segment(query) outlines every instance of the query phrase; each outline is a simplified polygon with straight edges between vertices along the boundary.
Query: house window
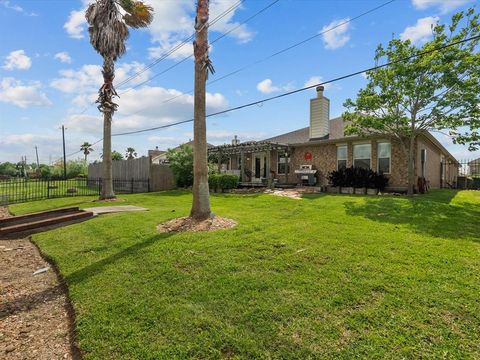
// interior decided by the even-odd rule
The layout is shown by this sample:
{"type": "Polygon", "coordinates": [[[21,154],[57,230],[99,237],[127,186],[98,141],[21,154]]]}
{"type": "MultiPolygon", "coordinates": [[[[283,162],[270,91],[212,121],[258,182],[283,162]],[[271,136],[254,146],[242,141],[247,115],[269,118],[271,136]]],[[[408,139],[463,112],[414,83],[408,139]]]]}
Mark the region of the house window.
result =
{"type": "Polygon", "coordinates": [[[388,142],[379,142],[377,145],[377,157],[378,171],[379,173],[388,174],[390,173],[391,161],[391,144],[388,142]]]}
{"type": "Polygon", "coordinates": [[[354,167],[356,167],[370,169],[371,161],[371,144],[355,144],[353,147],[353,163],[354,167]]]}
{"type": "Polygon", "coordinates": [[[342,168],[346,168],[347,166],[347,156],[348,152],[347,149],[347,145],[339,145],[341,146],[337,146],[337,170],[341,169],[342,168]]]}
{"type": "Polygon", "coordinates": [[[287,161],[289,161],[288,157],[284,154],[280,154],[279,152],[278,156],[277,167],[277,174],[286,174],[287,172],[287,161]]]}

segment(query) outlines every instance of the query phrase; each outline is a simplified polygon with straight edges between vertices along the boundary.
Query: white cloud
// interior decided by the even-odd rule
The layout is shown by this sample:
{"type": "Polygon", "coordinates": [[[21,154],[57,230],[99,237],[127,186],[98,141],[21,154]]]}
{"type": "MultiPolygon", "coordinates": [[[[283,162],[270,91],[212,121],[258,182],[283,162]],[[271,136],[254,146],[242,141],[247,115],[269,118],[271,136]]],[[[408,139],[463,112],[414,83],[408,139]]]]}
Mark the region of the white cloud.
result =
{"type": "Polygon", "coordinates": [[[414,7],[420,10],[423,10],[431,7],[435,7],[439,8],[442,13],[446,13],[472,1],[473,0],[411,0],[414,7]]]}
{"type": "Polygon", "coordinates": [[[86,24],[85,13],[86,7],[79,10],[75,10],[71,11],[69,17],[67,21],[64,25],[64,28],[70,37],[76,39],[80,39],[84,38],[84,31],[86,28],[86,24]]]}
{"type": "Polygon", "coordinates": [[[418,19],[415,25],[406,27],[404,31],[400,35],[400,37],[403,41],[408,39],[413,43],[419,43],[426,42],[432,35],[432,26],[438,22],[439,18],[431,16],[419,19],[418,19]]]}
{"type": "Polygon", "coordinates": [[[0,3],[0,5],[2,5],[7,9],[29,16],[38,16],[36,13],[30,12],[25,11],[22,7],[16,4],[13,4],[11,1],[7,0],[1,0],[0,3]]]}
{"type": "MultiPolygon", "coordinates": [[[[155,0],[150,0],[149,3],[154,9],[154,16],[152,24],[147,29],[150,33],[152,42],[154,45],[149,51],[151,57],[159,57],[177,45],[194,32],[195,3],[190,0],[177,0],[173,1],[155,0]]],[[[218,19],[209,29],[221,33],[225,33],[238,25],[237,29],[228,34],[242,43],[250,41],[255,34],[245,25],[241,25],[237,22],[233,21],[235,14],[241,6],[218,19]]],[[[86,22],[84,14],[89,0],[83,0],[83,6],[81,9],[72,11],[64,27],[70,37],[80,39],[85,37],[86,22]]],[[[224,11],[229,9],[239,1],[235,0],[212,0],[210,4],[210,20],[211,22],[224,11]]],[[[192,52],[192,46],[191,42],[174,53],[170,58],[189,56],[192,52]]]]}
{"type": "Polygon", "coordinates": [[[265,94],[270,94],[276,92],[284,91],[288,91],[292,89],[292,85],[291,84],[278,86],[274,86],[272,80],[270,79],[265,79],[257,84],[257,90],[265,94]]]}
{"type": "Polygon", "coordinates": [[[344,23],[350,20],[348,17],[343,19],[335,20],[330,23],[322,28],[320,32],[326,32],[322,36],[324,42],[327,49],[336,49],[344,46],[350,39],[350,35],[347,33],[350,27],[350,23],[344,23]]]}
{"type": "MultiPolygon", "coordinates": [[[[102,67],[99,65],[83,65],[79,70],[68,69],[59,71],[60,77],[55,79],[50,82],[50,86],[65,93],[76,94],[81,96],[87,94],[96,93],[103,83],[103,77],[101,71],[102,67]]],[[[130,63],[123,63],[118,65],[115,70],[115,84],[118,84],[135,74],[144,69],[145,65],[138,62],[134,62],[130,63]]],[[[151,74],[150,70],[145,71],[129,82],[130,85],[135,85],[147,80],[151,74]]]]}
{"type": "Polygon", "coordinates": [[[6,58],[3,68],[7,70],[16,70],[14,69],[23,70],[28,70],[31,66],[32,65],[31,58],[26,55],[24,50],[15,50],[17,51],[12,51],[6,58]]]}
{"type": "Polygon", "coordinates": [[[12,78],[3,78],[0,84],[0,102],[11,103],[22,108],[26,108],[32,106],[49,106],[52,104],[45,93],[40,90],[41,84],[37,82],[33,82],[27,85],[25,85],[21,82],[12,78]]]}
{"type": "MultiPolygon", "coordinates": [[[[133,89],[127,92],[115,100],[119,106],[119,111],[115,114],[113,124],[113,132],[121,132],[169,124],[175,122],[189,119],[193,117],[193,107],[194,101],[192,95],[182,93],[176,90],[159,87],[146,87],[138,89],[133,89]],[[142,98],[142,102],[137,100],[142,98]],[[166,101],[174,98],[172,101],[166,101]]],[[[79,132],[93,134],[100,136],[102,131],[101,120],[101,116],[95,116],[83,114],[71,114],[65,121],[70,130],[79,132]]],[[[210,113],[222,110],[228,106],[228,102],[222,94],[216,93],[207,93],[207,113],[210,113]]]]}
{"type": "Polygon", "coordinates": [[[52,135],[44,135],[38,134],[27,133],[23,134],[11,134],[0,137],[0,145],[26,145],[37,144],[44,141],[48,142],[54,140],[58,141],[59,137],[52,135]]]}
{"type": "Polygon", "coordinates": [[[72,61],[72,59],[71,56],[67,53],[69,52],[60,52],[54,55],[55,60],[56,59],[63,63],[68,63],[69,65],[72,61]]]}
{"type": "MultiPolygon", "coordinates": [[[[323,81],[323,78],[320,76],[312,76],[304,83],[304,87],[307,87],[319,84],[323,81]]],[[[330,83],[323,85],[325,90],[328,90],[332,88],[332,84],[330,83]]]]}

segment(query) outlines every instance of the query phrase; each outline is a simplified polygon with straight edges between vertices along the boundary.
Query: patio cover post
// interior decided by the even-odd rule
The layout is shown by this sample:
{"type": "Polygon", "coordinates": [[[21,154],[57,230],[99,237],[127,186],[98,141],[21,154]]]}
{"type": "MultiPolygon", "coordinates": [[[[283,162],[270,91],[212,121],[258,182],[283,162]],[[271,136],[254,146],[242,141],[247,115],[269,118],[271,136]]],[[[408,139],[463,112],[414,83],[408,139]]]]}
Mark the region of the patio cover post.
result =
{"type": "Polygon", "coordinates": [[[241,171],[240,178],[241,182],[245,182],[245,155],[243,150],[241,150],[241,165],[240,163],[241,171]]]}
{"type": "Polygon", "coordinates": [[[267,151],[266,162],[265,167],[266,165],[267,173],[267,186],[268,188],[272,188],[274,186],[272,186],[273,184],[271,176],[271,152],[270,147],[267,151]]]}

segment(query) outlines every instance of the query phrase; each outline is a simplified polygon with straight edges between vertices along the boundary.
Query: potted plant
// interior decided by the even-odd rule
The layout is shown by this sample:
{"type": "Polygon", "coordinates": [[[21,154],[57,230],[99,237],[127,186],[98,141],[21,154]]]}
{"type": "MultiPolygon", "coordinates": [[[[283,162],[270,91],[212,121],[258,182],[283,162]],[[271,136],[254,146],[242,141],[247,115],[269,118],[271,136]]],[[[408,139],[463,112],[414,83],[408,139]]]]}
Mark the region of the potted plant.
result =
{"type": "Polygon", "coordinates": [[[341,171],[342,169],[338,170],[336,170],[329,173],[328,177],[329,181],[329,185],[326,189],[328,193],[336,193],[336,194],[340,193],[340,189],[342,184],[342,176],[341,171]]]}
{"type": "Polygon", "coordinates": [[[343,175],[341,191],[342,194],[352,194],[354,193],[355,173],[355,169],[352,165],[352,167],[347,168],[343,168],[342,167],[341,172],[343,175]]]}
{"type": "Polygon", "coordinates": [[[374,177],[374,186],[377,191],[377,193],[379,192],[383,192],[388,185],[390,179],[383,174],[382,173],[378,174],[376,173],[374,177]]]}

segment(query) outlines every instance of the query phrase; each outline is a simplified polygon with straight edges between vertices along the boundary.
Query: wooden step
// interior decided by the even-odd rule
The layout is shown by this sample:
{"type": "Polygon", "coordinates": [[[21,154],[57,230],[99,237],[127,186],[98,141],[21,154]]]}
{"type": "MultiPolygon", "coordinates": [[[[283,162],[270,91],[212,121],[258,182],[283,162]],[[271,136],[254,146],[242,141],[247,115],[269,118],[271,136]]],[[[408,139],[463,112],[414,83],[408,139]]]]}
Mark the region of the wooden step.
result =
{"type": "Polygon", "coordinates": [[[67,208],[63,208],[52,210],[22,215],[9,217],[9,218],[0,219],[0,228],[3,227],[25,222],[26,221],[35,221],[47,218],[70,214],[71,213],[79,212],[79,207],[69,207],[67,208]]]}
{"type": "Polygon", "coordinates": [[[12,225],[0,227],[0,236],[5,235],[11,235],[15,233],[19,233],[29,231],[34,231],[43,228],[64,223],[68,223],[86,219],[94,216],[93,212],[82,211],[80,210],[76,212],[63,215],[59,215],[38,220],[33,221],[25,220],[25,222],[19,223],[12,225]]]}

